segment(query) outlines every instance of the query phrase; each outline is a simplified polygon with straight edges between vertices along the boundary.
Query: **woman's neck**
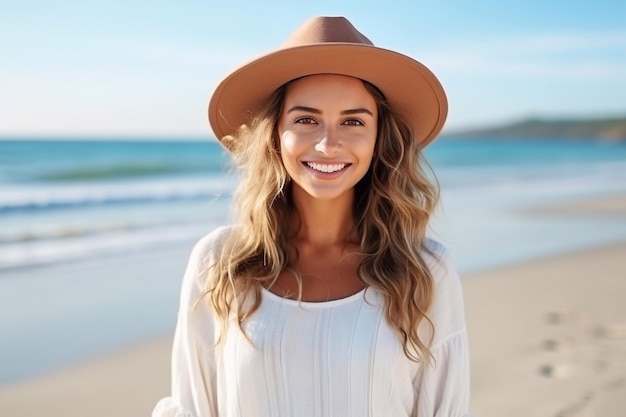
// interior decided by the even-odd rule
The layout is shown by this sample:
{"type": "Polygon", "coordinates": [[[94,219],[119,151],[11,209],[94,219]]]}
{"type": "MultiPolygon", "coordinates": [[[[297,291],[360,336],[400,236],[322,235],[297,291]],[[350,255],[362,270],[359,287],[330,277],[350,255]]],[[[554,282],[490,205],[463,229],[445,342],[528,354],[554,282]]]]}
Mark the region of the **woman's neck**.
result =
{"type": "Polygon", "coordinates": [[[299,219],[297,239],[313,246],[325,246],[349,243],[356,243],[357,239],[354,235],[354,221],[353,208],[354,192],[346,193],[333,200],[320,200],[311,196],[298,187],[294,187],[293,200],[299,219]]]}

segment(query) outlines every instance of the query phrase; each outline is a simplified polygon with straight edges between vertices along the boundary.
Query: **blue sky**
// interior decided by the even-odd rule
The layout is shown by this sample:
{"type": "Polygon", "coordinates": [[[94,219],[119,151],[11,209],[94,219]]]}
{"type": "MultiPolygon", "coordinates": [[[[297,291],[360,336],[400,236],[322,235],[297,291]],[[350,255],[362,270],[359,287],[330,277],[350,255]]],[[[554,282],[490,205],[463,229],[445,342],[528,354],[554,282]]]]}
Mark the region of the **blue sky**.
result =
{"type": "Polygon", "coordinates": [[[0,19],[0,136],[23,135],[81,136],[211,136],[205,117],[206,102],[214,86],[230,69],[279,45],[301,22],[313,15],[345,15],[378,46],[397,50],[420,60],[438,75],[449,95],[450,111],[446,130],[503,123],[529,116],[593,116],[626,114],[626,1],[567,1],[563,0],[385,1],[321,1],[311,2],[182,0],[178,1],[110,0],[105,2],[24,0],[3,4],[0,19]]]}

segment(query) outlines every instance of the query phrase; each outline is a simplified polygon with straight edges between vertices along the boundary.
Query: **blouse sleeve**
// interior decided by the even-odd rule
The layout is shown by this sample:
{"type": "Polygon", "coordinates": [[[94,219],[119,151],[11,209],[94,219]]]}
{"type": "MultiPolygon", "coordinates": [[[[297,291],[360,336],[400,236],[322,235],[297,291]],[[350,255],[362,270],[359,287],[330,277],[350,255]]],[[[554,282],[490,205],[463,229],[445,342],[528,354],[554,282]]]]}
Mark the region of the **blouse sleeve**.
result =
{"type": "Polygon", "coordinates": [[[446,250],[440,245],[436,244],[433,251],[436,256],[430,259],[435,291],[435,295],[429,315],[434,325],[435,331],[431,351],[433,357],[430,363],[424,364],[414,383],[415,385],[417,402],[414,416],[453,417],[470,417],[469,406],[470,379],[469,374],[469,358],[463,299],[460,278],[446,250]]]}
{"type": "Polygon", "coordinates": [[[171,370],[172,374],[171,389],[171,396],[162,399],[156,404],[151,417],[217,417],[217,409],[215,385],[215,361],[214,352],[215,332],[215,320],[209,304],[202,299],[198,302],[205,288],[206,269],[215,261],[215,254],[223,233],[223,229],[219,229],[200,240],[193,249],[183,278],[180,299],[180,304],[172,351],[171,370]]]}

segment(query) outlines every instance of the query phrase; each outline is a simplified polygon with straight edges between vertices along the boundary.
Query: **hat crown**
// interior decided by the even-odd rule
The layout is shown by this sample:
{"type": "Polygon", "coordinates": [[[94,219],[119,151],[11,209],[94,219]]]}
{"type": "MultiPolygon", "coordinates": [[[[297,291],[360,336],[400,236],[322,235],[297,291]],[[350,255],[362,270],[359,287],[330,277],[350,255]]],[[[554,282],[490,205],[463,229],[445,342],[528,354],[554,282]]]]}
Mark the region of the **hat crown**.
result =
{"type": "Polygon", "coordinates": [[[282,45],[283,48],[288,48],[314,44],[327,43],[348,43],[370,45],[374,45],[371,41],[354,27],[345,17],[315,17],[308,20],[293,32],[282,45]]]}

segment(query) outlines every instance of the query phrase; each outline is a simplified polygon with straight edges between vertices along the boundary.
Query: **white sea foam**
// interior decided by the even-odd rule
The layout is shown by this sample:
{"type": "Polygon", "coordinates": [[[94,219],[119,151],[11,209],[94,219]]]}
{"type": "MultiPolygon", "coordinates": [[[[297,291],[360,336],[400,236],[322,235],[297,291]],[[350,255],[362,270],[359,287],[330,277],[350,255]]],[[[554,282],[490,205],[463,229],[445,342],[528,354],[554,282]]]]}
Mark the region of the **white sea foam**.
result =
{"type": "Polygon", "coordinates": [[[153,202],[162,201],[207,198],[231,192],[235,183],[233,178],[221,177],[215,177],[206,179],[174,179],[145,181],[89,183],[75,184],[70,183],[49,185],[34,184],[18,185],[14,184],[4,185],[0,188],[0,212],[30,211],[81,206],[86,206],[140,202],[153,202]]]}
{"type": "Polygon", "coordinates": [[[440,178],[445,199],[453,203],[465,203],[472,201],[481,204],[500,201],[513,205],[520,204],[524,205],[537,204],[555,199],[568,198],[594,193],[612,192],[626,190],[626,162],[606,162],[595,164],[566,164],[555,166],[523,167],[513,167],[497,169],[493,167],[448,170],[444,171],[440,178]]]}
{"type": "Polygon", "coordinates": [[[81,260],[90,258],[125,254],[159,248],[196,240],[217,224],[201,223],[196,224],[163,226],[131,231],[125,230],[97,233],[72,237],[67,237],[61,240],[55,239],[19,242],[3,246],[0,252],[0,271],[10,269],[27,267],[81,260]]]}

